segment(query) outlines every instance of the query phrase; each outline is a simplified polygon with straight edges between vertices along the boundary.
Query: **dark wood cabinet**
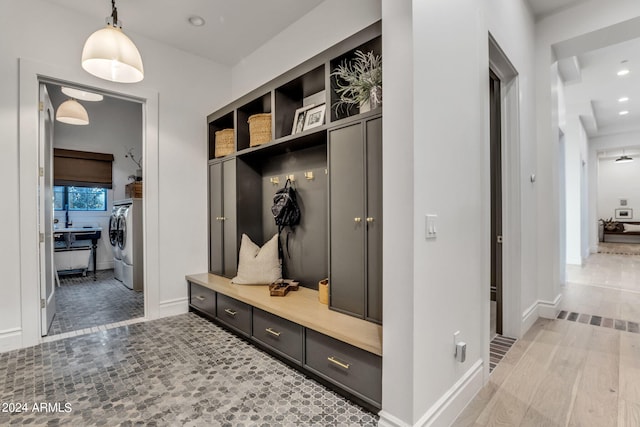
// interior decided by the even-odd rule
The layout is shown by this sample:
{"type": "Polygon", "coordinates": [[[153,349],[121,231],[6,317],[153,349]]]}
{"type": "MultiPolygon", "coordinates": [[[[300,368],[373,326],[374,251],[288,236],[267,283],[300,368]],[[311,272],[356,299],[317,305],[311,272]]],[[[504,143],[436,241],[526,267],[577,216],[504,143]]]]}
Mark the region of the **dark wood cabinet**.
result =
{"type": "Polygon", "coordinates": [[[210,261],[209,269],[213,273],[228,277],[234,277],[237,271],[238,250],[237,241],[237,216],[236,167],[236,159],[231,159],[209,165],[209,209],[210,245],[209,249],[210,261]]]}
{"type": "Polygon", "coordinates": [[[377,117],[329,131],[329,158],[330,186],[329,190],[330,210],[330,304],[333,309],[377,322],[382,322],[381,285],[382,215],[381,185],[382,163],[382,119],[377,117]]]}

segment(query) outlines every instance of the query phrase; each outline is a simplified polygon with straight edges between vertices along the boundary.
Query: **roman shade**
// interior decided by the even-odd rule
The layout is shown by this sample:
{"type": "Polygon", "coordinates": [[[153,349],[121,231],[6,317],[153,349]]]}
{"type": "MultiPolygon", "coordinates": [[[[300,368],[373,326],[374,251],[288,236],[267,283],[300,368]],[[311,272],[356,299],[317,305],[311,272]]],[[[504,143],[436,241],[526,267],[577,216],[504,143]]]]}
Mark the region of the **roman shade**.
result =
{"type": "Polygon", "coordinates": [[[54,185],[59,186],[72,186],[87,187],[112,188],[112,165],[114,158],[112,154],[97,153],[63,149],[54,149],[54,185]]]}

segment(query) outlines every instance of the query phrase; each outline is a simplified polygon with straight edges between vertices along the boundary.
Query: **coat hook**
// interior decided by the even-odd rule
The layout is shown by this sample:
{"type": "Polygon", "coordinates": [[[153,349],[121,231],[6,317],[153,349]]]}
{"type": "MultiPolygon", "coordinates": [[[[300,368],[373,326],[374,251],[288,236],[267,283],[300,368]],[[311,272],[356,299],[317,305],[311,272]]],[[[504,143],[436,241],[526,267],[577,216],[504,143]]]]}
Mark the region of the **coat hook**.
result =
{"type": "Polygon", "coordinates": [[[313,171],[308,171],[304,173],[305,178],[308,180],[313,180],[314,178],[314,176],[313,171]]]}
{"type": "Polygon", "coordinates": [[[279,183],[279,177],[275,176],[277,177],[272,177],[270,178],[270,182],[274,185],[279,185],[280,181],[279,183]]]}
{"type": "Polygon", "coordinates": [[[285,177],[292,182],[296,181],[295,180],[295,176],[292,174],[288,175],[285,176],[285,177]]]}

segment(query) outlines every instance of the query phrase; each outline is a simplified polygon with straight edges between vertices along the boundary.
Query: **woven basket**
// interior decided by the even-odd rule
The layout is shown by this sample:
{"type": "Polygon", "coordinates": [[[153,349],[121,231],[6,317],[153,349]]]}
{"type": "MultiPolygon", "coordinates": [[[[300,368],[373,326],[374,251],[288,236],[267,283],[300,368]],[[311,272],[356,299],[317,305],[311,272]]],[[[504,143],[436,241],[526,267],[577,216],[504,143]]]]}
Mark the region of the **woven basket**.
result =
{"type": "Polygon", "coordinates": [[[215,156],[216,158],[224,156],[233,153],[234,149],[234,129],[225,129],[215,132],[215,156]]]}
{"type": "Polygon", "coordinates": [[[257,146],[272,140],[271,129],[271,113],[265,113],[263,114],[257,114],[250,116],[248,120],[250,137],[250,147],[257,146]]]}

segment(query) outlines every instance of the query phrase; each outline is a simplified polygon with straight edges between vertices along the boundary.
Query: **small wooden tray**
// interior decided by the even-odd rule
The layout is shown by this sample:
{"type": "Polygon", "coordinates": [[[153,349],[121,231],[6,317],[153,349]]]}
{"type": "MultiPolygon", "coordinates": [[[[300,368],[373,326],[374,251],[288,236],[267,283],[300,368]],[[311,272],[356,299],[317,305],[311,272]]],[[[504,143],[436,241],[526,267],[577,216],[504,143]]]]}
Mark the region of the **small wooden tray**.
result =
{"type": "Polygon", "coordinates": [[[299,287],[299,282],[288,279],[277,282],[275,282],[269,285],[270,296],[286,296],[289,291],[297,291],[299,287]]]}

